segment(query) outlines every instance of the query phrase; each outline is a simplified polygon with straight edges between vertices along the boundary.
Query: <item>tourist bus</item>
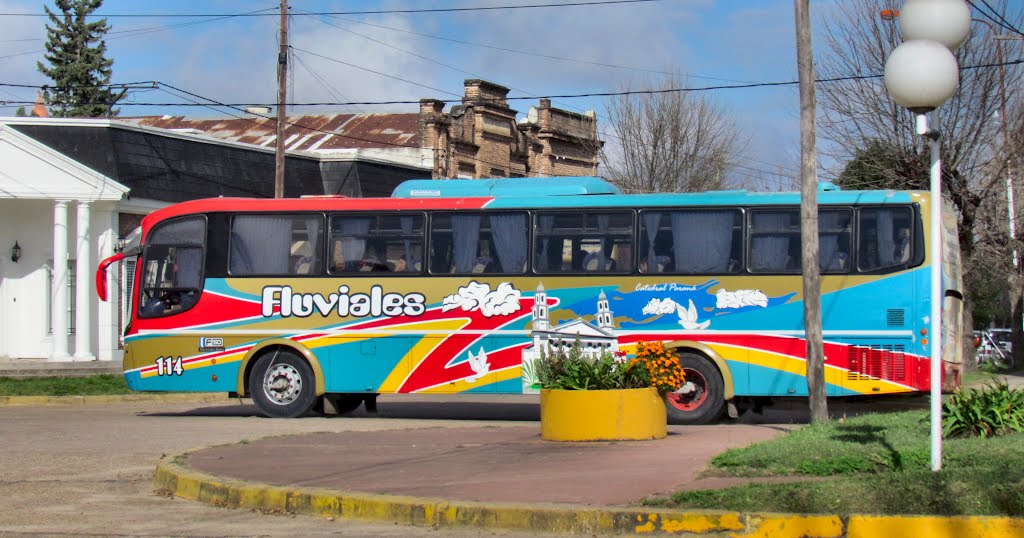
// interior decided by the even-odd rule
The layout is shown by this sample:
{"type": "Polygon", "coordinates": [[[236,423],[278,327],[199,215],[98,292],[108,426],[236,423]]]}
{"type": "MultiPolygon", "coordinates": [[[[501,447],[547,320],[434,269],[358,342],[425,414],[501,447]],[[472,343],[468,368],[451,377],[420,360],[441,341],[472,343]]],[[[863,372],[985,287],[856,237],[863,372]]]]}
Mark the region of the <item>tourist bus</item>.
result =
{"type": "MultiPolygon", "coordinates": [[[[678,194],[626,194],[596,177],[413,180],[402,183],[390,198],[305,197],[292,199],[216,198],[179,203],[154,212],[143,219],[139,243],[102,262],[96,277],[101,297],[106,297],[107,265],[135,256],[129,323],[124,333],[124,374],[132,390],[223,392],[251,398],[261,412],[272,417],[296,417],[315,408],[347,413],[379,393],[523,394],[539,392],[532,362],[551,346],[579,344],[587,352],[633,352],[638,341],[661,341],[676,352],[689,384],[665,398],[672,423],[705,423],[775,398],[807,396],[802,290],[799,194],[729,191],[678,194]]],[[[929,241],[929,215],[934,203],[927,192],[843,191],[827,185],[818,192],[822,315],[827,395],[837,397],[928,392],[930,385],[929,271],[937,250],[929,241]]],[[[959,383],[962,296],[955,216],[948,210],[943,229],[944,316],[943,376],[947,389],[959,383]]]]}

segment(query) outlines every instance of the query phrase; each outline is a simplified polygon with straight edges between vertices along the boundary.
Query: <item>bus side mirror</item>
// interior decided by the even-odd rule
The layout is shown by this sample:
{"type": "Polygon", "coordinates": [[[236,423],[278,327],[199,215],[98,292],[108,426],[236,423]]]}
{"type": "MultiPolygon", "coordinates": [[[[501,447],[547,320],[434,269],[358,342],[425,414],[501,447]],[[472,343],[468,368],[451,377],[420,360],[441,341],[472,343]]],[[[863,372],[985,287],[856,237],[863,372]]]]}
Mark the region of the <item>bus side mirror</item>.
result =
{"type": "Polygon", "coordinates": [[[123,251],[103,260],[99,265],[95,275],[97,294],[101,302],[106,302],[108,297],[106,271],[108,266],[125,258],[125,254],[123,251]]]}

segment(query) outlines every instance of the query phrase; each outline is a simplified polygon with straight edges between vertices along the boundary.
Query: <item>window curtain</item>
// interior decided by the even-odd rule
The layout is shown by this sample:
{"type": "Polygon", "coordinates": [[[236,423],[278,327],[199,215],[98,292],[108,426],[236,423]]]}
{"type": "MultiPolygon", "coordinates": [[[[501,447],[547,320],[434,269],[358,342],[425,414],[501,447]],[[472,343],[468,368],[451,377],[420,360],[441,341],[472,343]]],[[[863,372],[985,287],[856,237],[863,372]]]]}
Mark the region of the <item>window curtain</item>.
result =
{"type": "Polygon", "coordinates": [[[340,231],[342,235],[342,254],[347,265],[363,259],[366,248],[366,236],[369,232],[372,220],[371,218],[357,218],[347,217],[340,220],[340,231]]]}
{"type": "MultiPolygon", "coordinates": [[[[766,271],[785,270],[789,259],[789,243],[792,236],[777,234],[758,234],[752,238],[751,249],[751,265],[755,270],[766,271]]],[[[780,231],[788,224],[788,213],[755,213],[754,218],[755,233],[763,230],[780,231]]]]}
{"type": "Polygon", "coordinates": [[[480,231],[481,215],[452,215],[452,222],[455,265],[455,273],[471,273],[475,265],[478,248],[480,231]]]}
{"type": "Polygon", "coordinates": [[[605,272],[610,270],[608,258],[610,249],[610,238],[608,238],[608,232],[611,215],[597,215],[598,226],[601,237],[599,255],[599,266],[597,271],[601,272],[605,272]]]}
{"type": "Polygon", "coordinates": [[[734,214],[730,211],[681,211],[671,213],[671,219],[676,270],[683,273],[703,273],[726,272],[729,266],[729,261],[732,245],[732,225],[734,214]]]}
{"type": "Polygon", "coordinates": [[[661,221],[662,212],[644,212],[643,217],[646,237],[648,242],[648,248],[646,254],[648,273],[656,273],[660,272],[657,261],[657,256],[655,250],[655,241],[661,221]]]}
{"type": "Polygon", "coordinates": [[[321,218],[310,218],[305,220],[305,224],[308,242],[311,250],[312,264],[313,271],[319,271],[321,267],[320,260],[321,250],[319,246],[320,230],[321,218]]]}
{"type": "Polygon", "coordinates": [[[202,257],[203,249],[194,247],[176,247],[175,270],[175,286],[182,288],[201,288],[200,279],[202,271],[202,257]]]}
{"type": "Polygon", "coordinates": [[[896,245],[894,233],[894,215],[892,210],[881,209],[876,211],[877,241],[877,249],[879,263],[879,267],[888,267],[896,264],[895,251],[896,245]]]}
{"type": "Polygon", "coordinates": [[[527,227],[525,214],[496,214],[489,217],[498,258],[504,272],[509,273],[523,273],[527,258],[527,227]]]}
{"type": "Polygon", "coordinates": [[[542,237],[539,243],[540,251],[536,260],[537,270],[542,271],[546,271],[551,270],[548,250],[550,238],[550,234],[553,228],[554,220],[554,215],[538,215],[537,222],[539,232],[542,237]]]}
{"type": "Polygon", "coordinates": [[[411,271],[414,267],[414,263],[410,236],[411,238],[413,227],[413,221],[414,217],[410,216],[402,216],[399,220],[403,238],[404,255],[406,260],[406,270],[411,271]]]}
{"type": "Polygon", "coordinates": [[[831,211],[829,212],[819,212],[819,268],[823,271],[844,269],[839,259],[838,241],[843,232],[837,232],[836,230],[845,229],[848,224],[845,213],[831,211]]]}
{"type": "Polygon", "coordinates": [[[232,226],[230,271],[234,274],[289,274],[291,238],[291,219],[277,216],[243,215],[235,218],[232,226]]]}

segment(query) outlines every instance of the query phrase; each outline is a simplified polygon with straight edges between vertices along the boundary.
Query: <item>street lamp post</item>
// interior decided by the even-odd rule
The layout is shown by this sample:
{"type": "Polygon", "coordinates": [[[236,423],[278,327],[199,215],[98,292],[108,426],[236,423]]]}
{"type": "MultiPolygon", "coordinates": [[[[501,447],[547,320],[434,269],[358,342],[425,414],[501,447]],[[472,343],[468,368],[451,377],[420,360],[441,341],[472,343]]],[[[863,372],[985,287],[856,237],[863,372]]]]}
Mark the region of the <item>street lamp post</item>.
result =
{"type": "Polygon", "coordinates": [[[942,277],[942,211],[941,166],[938,130],[929,128],[927,113],[933,111],[944,103],[955,93],[959,83],[959,67],[952,52],[966,40],[970,27],[970,9],[964,0],[906,0],[900,19],[904,42],[894,49],[887,59],[885,67],[885,86],[896,103],[908,109],[917,116],[917,133],[927,138],[930,146],[931,240],[931,293],[930,332],[931,465],[934,471],[940,470],[942,457],[941,438],[941,403],[942,349],[941,304],[943,294],[942,277]]]}

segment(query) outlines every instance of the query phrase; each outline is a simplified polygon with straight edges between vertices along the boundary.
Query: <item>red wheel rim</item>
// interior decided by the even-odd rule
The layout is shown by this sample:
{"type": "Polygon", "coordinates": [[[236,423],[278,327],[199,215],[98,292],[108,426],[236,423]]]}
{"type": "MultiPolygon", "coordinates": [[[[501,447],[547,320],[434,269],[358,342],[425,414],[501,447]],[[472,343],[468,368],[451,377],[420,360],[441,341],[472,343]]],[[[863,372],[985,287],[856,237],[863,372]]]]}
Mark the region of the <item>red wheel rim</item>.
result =
{"type": "Polygon", "coordinates": [[[691,369],[684,369],[686,382],[692,382],[696,387],[695,391],[685,394],[669,393],[666,400],[676,409],[683,411],[694,411],[701,407],[707,399],[707,383],[705,378],[698,371],[691,369]]]}

